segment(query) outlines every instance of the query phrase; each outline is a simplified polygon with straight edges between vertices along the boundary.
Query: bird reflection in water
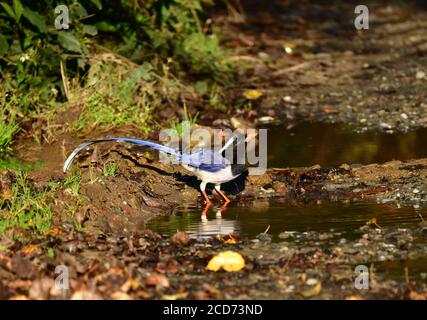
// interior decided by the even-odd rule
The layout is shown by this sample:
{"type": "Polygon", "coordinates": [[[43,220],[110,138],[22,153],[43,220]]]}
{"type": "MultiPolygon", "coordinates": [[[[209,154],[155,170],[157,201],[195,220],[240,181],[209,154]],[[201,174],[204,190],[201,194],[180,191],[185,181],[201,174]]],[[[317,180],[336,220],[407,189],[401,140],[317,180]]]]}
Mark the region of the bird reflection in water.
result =
{"type": "Polygon", "coordinates": [[[241,228],[237,220],[231,220],[223,218],[223,214],[227,207],[227,204],[226,204],[216,209],[215,218],[213,219],[208,219],[207,214],[208,208],[204,209],[201,215],[201,221],[196,224],[193,224],[187,231],[191,237],[199,240],[206,239],[219,236],[222,237],[233,234],[241,234],[241,228]]]}

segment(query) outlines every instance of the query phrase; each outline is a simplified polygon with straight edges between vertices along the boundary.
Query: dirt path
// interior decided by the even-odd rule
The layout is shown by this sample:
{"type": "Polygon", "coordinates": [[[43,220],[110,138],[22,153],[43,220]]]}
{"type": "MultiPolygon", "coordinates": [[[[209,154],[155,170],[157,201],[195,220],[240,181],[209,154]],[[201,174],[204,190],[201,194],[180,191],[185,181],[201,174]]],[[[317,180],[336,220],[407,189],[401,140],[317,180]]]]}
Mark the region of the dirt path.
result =
{"type": "Polygon", "coordinates": [[[238,98],[244,89],[253,88],[264,92],[264,98],[256,103],[255,113],[250,113],[252,117],[269,116],[289,123],[297,119],[352,123],[359,126],[360,130],[375,129],[388,131],[409,129],[427,125],[426,105],[427,81],[427,12],[421,3],[396,4],[392,2],[368,1],[370,16],[370,30],[357,31],[354,27],[354,9],[357,2],[349,1],[317,4],[307,1],[270,1],[266,3],[255,1],[244,1],[243,7],[244,16],[233,17],[221,14],[214,20],[222,26],[226,43],[238,47],[241,53],[240,61],[249,60],[254,66],[242,72],[239,85],[231,90],[228,96],[238,98]]]}

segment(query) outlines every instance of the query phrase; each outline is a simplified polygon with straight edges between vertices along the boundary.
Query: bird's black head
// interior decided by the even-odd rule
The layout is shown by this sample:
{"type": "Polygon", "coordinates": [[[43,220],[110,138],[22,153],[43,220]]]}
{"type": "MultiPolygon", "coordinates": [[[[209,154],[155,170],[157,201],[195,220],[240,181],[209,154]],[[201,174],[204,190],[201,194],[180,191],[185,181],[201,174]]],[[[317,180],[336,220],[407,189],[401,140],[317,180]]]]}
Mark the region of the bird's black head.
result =
{"type": "Polygon", "coordinates": [[[237,131],[227,140],[224,146],[221,150],[221,154],[232,163],[232,167],[233,171],[238,171],[242,172],[246,167],[246,157],[248,145],[247,142],[251,141],[256,139],[257,133],[248,133],[237,131]]]}

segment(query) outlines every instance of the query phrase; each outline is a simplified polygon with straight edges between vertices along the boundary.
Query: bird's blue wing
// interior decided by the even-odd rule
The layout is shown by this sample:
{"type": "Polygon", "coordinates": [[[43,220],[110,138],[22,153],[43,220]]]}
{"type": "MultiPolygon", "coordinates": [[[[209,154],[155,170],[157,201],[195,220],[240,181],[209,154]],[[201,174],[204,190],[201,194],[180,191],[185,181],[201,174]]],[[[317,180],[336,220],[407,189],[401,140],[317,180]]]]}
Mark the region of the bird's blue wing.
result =
{"type": "Polygon", "coordinates": [[[192,167],[202,170],[210,172],[217,172],[225,168],[229,165],[229,161],[221,155],[218,151],[214,150],[202,150],[187,154],[183,154],[181,160],[184,163],[192,167]]]}
{"type": "Polygon", "coordinates": [[[71,165],[75,157],[83,150],[94,143],[117,141],[115,142],[127,142],[148,147],[173,156],[178,160],[185,164],[198,169],[210,172],[216,172],[225,168],[229,165],[229,161],[225,158],[216,150],[201,150],[190,153],[182,153],[169,147],[156,143],[139,139],[127,138],[106,138],[88,142],[81,145],[74,150],[66,160],[63,167],[63,171],[66,172],[71,165]]]}

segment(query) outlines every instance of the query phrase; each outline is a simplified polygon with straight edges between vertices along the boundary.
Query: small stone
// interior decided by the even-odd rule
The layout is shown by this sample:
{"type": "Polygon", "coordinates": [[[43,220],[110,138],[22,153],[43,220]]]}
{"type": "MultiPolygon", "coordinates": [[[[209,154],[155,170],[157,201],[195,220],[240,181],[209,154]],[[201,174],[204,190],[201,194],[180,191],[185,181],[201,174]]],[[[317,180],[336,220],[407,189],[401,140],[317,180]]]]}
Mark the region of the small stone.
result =
{"type": "Polygon", "coordinates": [[[271,242],[273,237],[273,236],[267,233],[262,233],[257,235],[257,239],[261,241],[262,242],[271,242]]]}
{"type": "Polygon", "coordinates": [[[190,238],[190,237],[186,232],[180,231],[176,233],[175,234],[171,240],[172,243],[179,246],[184,246],[189,242],[190,238]]]}
{"type": "Polygon", "coordinates": [[[267,60],[269,59],[269,55],[267,53],[263,52],[259,52],[258,55],[259,58],[263,60],[267,60]]]}
{"type": "Polygon", "coordinates": [[[340,168],[348,171],[351,170],[351,166],[345,163],[341,165],[340,168]]]}
{"type": "Polygon", "coordinates": [[[400,115],[402,119],[407,120],[408,119],[408,115],[405,113],[403,113],[400,115]]]}
{"type": "Polygon", "coordinates": [[[329,238],[328,234],[320,234],[319,236],[319,240],[325,240],[329,238]]]}
{"type": "Polygon", "coordinates": [[[419,189],[415,188],[413,191],[414,194],[418,194],[420,192],[419,189]]]}
{"type": "Polygon", "coordinates": [[[318,282],[318,280],[313,278],[309,278],[306,282],[306,284],[312,286],[317,284],[318,282]]]}
{"type": "Polygon", "coordinates": [[[426,77],[426,73],[422,71],[417,71],[416,75],[416,79],[420,80],[425,78],[426,77]]]}
{"type": "Polygon", "coordinates": [[[270,116],[264,116],[257,119],[258,124],[259,123],[264,123],[264,124],[273,122],[275,119],[274,117],[270,116]]]}
{"type": "Polygon", "coordinates": [[[282,232],[277,236],[281,239],[287,239],[291,237],[294,237],[295,233],[296,232],[289,231],[286,231],[282,232]]]}

